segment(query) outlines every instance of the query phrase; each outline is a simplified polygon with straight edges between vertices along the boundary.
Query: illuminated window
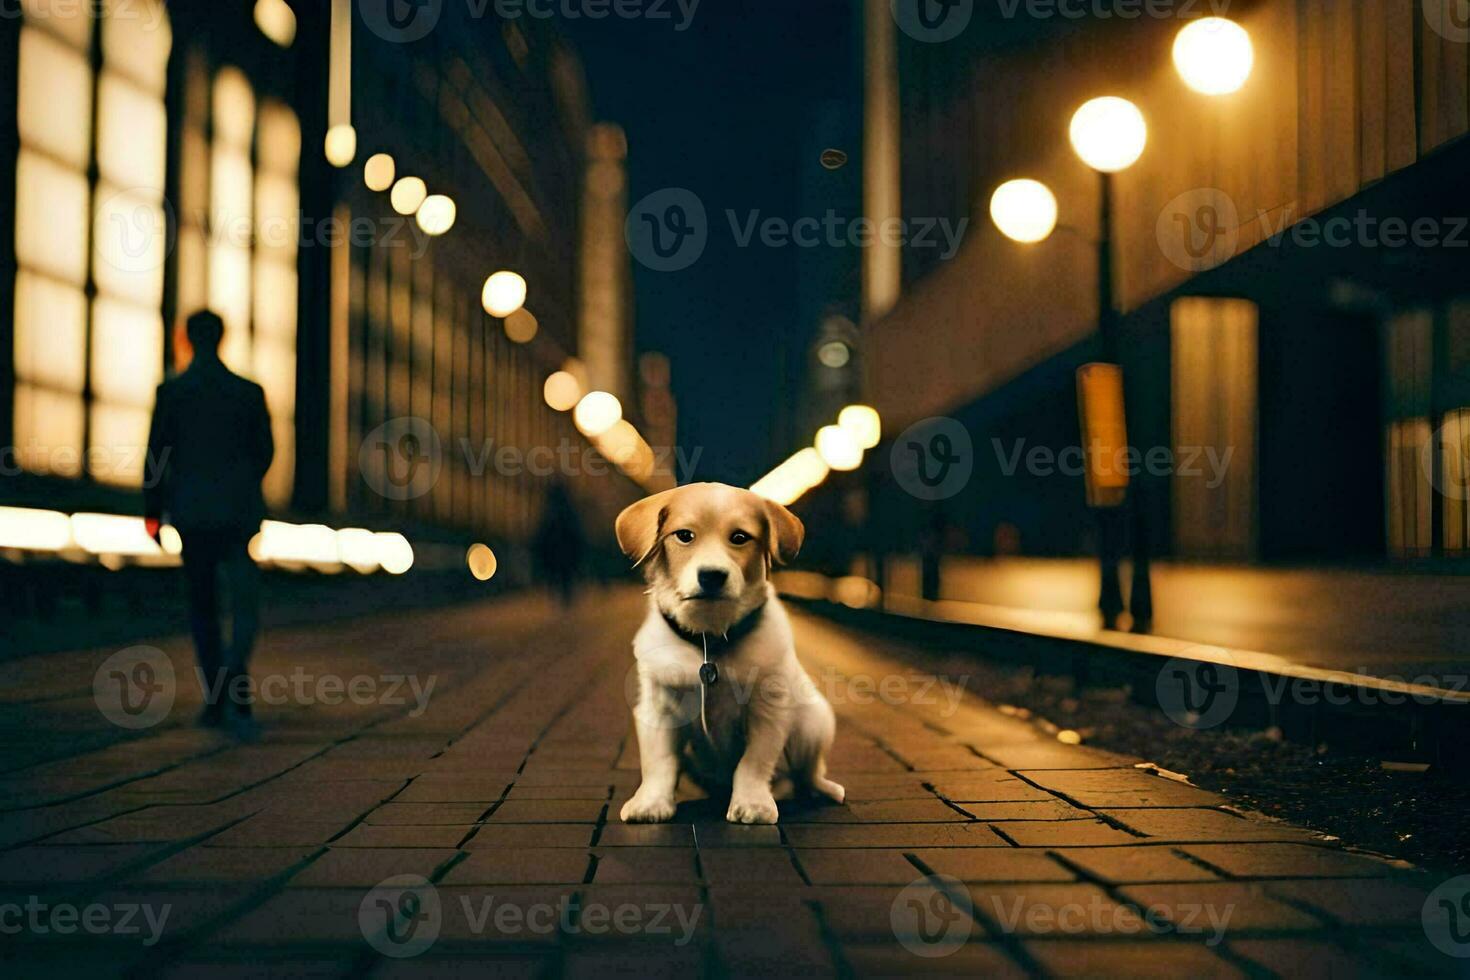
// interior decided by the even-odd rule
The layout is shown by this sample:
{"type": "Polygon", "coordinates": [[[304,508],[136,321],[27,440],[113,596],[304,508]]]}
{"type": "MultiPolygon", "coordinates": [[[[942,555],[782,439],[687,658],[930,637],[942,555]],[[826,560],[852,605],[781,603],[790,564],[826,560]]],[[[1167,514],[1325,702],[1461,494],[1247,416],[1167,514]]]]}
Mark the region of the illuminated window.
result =
{"type": "Polygon", "coordinates": [[[138,482],[153,390],[162,374],[162,266],[167,243],[162,212],[167,125],[163,98],[171,36],[167,14],[158,0],[146,0],[93,24],[90,5],[23,4],[17,111],[21,145],[17,166],[15,357],[15,439],[22,465],[35,472],[71,477],[83,475],[85,458],[95,479],[122,485],[138,482]],[[101,72],[95,79],[99,129],[93,133],[93,50],[101,43],[101,72]],[[87,173],[94,163],[100,180],[92,186],[87,173]],[[85,296],[89,281],[96,293],[90,307],[85,296]],[[93,399],[85,401],[89,380],[93,399]]]}
{"type": "Polygon", "coordinates": [[[1432,547],[1432,520],[1431,516],[1432,486],[1425,463],[1430,453],[1430,427],[1427,419],[1409,419],[1391,423],[1388,432],[1388,541],[1390,552],[1396,556],[1409,557],[1428,555],[1432,547]]]}
{"type": "Polygon", "coordinates": [[[217,74],[213,88],[213,142],[210,160],[208,303],[223,318],[226,331],[220,354],[227,365],[236,372],[249,375],[252,369],[251,306],[252,291],[251,250],[254,228],[253,166],[250,158],[255,115],[255,96],[249,82],[238,68],[226,67],[217,74]]]}
{"type": "Polygon", "coordinates": [[[298,118],[288,106],[268,98],[259,100],[242,70],[224,65],[211,75],[202,58],[191,56],[185,66],[187,88],[181,136],[180,208],[177,237],[179,310],[185,315],[207,306],[220,314],[226,326],[220,356],[231,369],[262,384],[272,418],[276,456],[263,484],[267,500],[274,506],[288,505],[294,480],[299,213],[298,173],[301,139],[298,118]]]}
{"type": "Polygon", "coordinates": [[[98,82],[98,128],[95,151],[100,181],[93,190],[92,273],[98,296],[93,303],[90,360],[93,400],[88,411],[94,478],[117,485],[136,485],[142,477],[142,458],[137,448],[146,445],[154,388],[162,380],[164,327],[160,313],[168,232],[163,210],[167,130],[164,96],[171,37],[163,5],[155,0],[112,12],[101,20],[102,69],[98,82]]]}
{"type": "Polygon", "coordinates": [[[1446,414],[1440,430],[1441,470],[1440,486],[1442,490],[1443,509],[1444,545],[1447,554],[1464,554],[1470,551],[1470,408],[1462,408],[1446,414]]]}
{"type": "Polygon", "coordinates": [[[1398,313],[1385,326],[1385,375],[1389,420],[1386,435],[1386,526],[1389,554],[1400,557],[1428,556],[1433,550],[1433,443],[1429,418],[1432,402],[1434,315],[1432,310],[1420,309],[1398,313]]]}
{"type": "Polygon", "coordinates": [[[268,99],[260,107],[257,138],[257,170],[255,187],[256,243],[254,275],[254,376],[264,386],[272,416],[277,457],[265,480],[265,494],[274,504],[288,503],[294,478],[296,381],[297,302],[297,253],[299,233],[298,170],[302,138],[297,117],[286,105],[268,99]]]}
{"type": "Polygon", "coordinates": [[[211,305],[227,320],[225,359],[233,368],[262,382],[272,410],[278,452],[265,486],[273,504],[287,502],[293,481],[296,358],[299,122],[286,105],[257,99],[246,76],[234,67],[212,72],[200,52],[191,52],[184,63],[177,208],[170,215],[166,199],[168,120],[165,99],[173,34],[163,0],[136,0],[125,7],[22,1],[17,121],[21,142],[16,162],[15,442],[20,463],[34,472],[137,486],[154,390],[162,378],[166,332],[162,319],[169,219],[177,219],[177,306],[184,315],[211,305]]]}

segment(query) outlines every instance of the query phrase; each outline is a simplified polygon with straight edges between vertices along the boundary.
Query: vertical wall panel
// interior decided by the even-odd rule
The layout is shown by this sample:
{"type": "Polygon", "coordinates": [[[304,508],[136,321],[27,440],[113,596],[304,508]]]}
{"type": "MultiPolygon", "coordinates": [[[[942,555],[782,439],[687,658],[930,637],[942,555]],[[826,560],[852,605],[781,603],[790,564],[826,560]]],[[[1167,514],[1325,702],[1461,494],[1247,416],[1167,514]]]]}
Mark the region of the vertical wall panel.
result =
{"type": "Polygon", "coordinates": [[[1176,454],[1176,471],[1173,482],[1175,553],[1179,556],[1248,559],[1256,555],[1257,527],[1258,308],[1246,300],[1192,297],[1177,300],[1171,312],[1173,442],[1176,454]],[[1217,486],[1209,454],[1224,464],[1224,477],[1217,486]]]}
{"type": "Polygon", "coordinates": [[[1359,67],[1357,96],[1359,105],[1361,178],[1366,182],[1380,180],[1386,172],[1387,122],[1386,117],[1388,81],[1387,39],[1385,27],[1385,0],[1358,0],[1356,7],[1358,21],[1359,67]]]}
{"type": "Polygon", "coordinates": [[[1415,91],[1415,33],[1421,17],[1419,0],[1385,0],[1385,17],[1386,51],[1389,68],[1387,76],[1388,88],[1386,165],[1388,173],[1409,166],[1416,161],[1418,153],[1417,120],[1418,104],[1415,91]]]}

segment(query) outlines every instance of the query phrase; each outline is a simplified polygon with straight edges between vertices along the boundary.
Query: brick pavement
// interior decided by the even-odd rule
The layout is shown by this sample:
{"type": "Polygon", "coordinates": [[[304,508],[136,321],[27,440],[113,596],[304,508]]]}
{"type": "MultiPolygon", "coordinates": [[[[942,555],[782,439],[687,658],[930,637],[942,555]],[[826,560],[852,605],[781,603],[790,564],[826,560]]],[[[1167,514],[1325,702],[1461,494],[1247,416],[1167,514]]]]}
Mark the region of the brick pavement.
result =
{"type": "MultiPolygon", "coordinates": [[[[433,679],[426,711],[392,700],[383,681],[370,699],[312,695],[261,708],[266,736],[256,745],[236,745],[187,725],[198,705],[192,681],[157,727],[131,731],[111,725],[97,712],[92,673],[111,651],[61,654],[0,665],[0,951],[10,976],[1190,975],[1465,975],[1470,959],[1455,959],[1430,942],[1422,919],[1427,900],[1444,879],[1381,857],[1344,851],[1328,838],[1233,810],[1228,799],[1139,768],[1140,761],[1062,742],[881,653],[869,639],[799,615],[802,654],[840,716],[832,775],[848,787],[847,806],[784,805],[780,827],[736,827],[723,823],[723,804],[686,787],[675,824],[625,827],[615,814],[637,785],[637,742],[629,736],[628,645],[640,600],[630,589],[585,602],[570,616],[528,598],[274,632],[256,662],[256,675],[433,679]]],[[[1470,954],[1467,889],[1438,892],[1428,903],[1442,947],[1470,954]]],[[[182,677],[189,657],[178,639],[160,644],[182,677]]]]}

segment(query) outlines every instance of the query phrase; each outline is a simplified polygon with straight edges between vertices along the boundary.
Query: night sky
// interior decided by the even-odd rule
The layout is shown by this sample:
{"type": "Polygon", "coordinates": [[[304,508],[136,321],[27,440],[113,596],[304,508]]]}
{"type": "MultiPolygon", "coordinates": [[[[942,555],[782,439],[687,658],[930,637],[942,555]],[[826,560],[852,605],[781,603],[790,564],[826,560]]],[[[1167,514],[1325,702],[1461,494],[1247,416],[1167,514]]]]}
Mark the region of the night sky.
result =
{"type": "MultiPolygon", "coordinates": [[[[736,245],[725,210],[734,209],[744,221],[755,208],[764,216],[797,217],[799,182],[823,179],[817,159],[804,159],[803,137],[811,129],[810,106],[821,100],[861,98],[856,5],[849,0],[702,0],[685,32],[673,29],[681,18],[672,0],[673,20],[564,20],[561,28],[583,57],[597,117],[623,125],[629,140],[629,204],[663,187],[686,187],[701,197],[710,221],[709,245],[697,263],[680,272],[656,272],[634,263],[637,348],[664,351],[672,357],[682,448],[704,450],[694,477],[746,485],[795,448],[795,431],[782,407],[797,399],[802,377],[788,368],[791,353],[805,348],[813,325],[797,314],[798,249],[736,245]]],[[[859,167],[858,146],[846,146],[853,167],[859,167]]]]}

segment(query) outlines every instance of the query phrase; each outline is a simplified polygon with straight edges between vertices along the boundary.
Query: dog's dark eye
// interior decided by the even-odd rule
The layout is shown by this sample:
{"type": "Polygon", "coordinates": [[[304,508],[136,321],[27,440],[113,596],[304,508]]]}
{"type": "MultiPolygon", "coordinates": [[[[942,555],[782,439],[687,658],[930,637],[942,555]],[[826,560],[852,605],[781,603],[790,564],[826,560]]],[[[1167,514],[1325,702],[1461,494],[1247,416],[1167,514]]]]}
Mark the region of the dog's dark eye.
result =
{"type": "Polygon", "coordinates": [[[752,540],[751,536],[746,532],[737,530],[730,535],[730,539],[731,544],[739,546],[744,544],[752,540]]]}
{"type": "Polygon", "coordinates": [[[674,537],[679,541],[686,544],[690,543],[694,540],[695,536],[693,531],[686,529],[682,529],[674,532],[674,537]]]}

